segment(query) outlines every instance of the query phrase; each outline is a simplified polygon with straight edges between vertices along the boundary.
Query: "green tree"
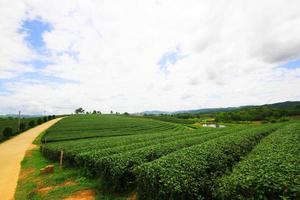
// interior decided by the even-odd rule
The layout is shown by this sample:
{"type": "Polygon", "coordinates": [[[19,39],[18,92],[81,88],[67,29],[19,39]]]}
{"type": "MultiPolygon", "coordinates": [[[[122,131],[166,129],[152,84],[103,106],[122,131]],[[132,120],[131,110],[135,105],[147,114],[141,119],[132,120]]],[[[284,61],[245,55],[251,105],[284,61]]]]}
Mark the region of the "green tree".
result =
{"type": "Polygon", "coordinates": [[[42,124],[43,122],[42,118],[38,118],[37,120],[37,124],[42,124]]]}
{"type": "Polygon", "coordinates": [[[80,107],[81,108],[76,109],[75,112],[76,114],[80,114],[85,112],[85,110],[84,109],[80,107]]]}
{"type": "Polygon", "coordinates": [[[47,122],[48,118],[49,117],[44,116],[43,118],[43,122],[47,122]]]}
{"type": "Polygon", "coordinates": [[[7,138],[11,137],[13,134],[13,129],[9,127],[6,127],[3,131],[3,135],[7,138]]]}
{"type": "Polygon", "coordinates": [[[35,126],[35,122],[36,121],[33,120],[29,121],[28,125],[31,129],[32,128],[35,126]]]}
{"type": "Polygon", "coordinates": [[[22,122],[21,124],[20,122],[20,130],[21,132],[25,131],[26,127],[26,124],[22,122]]]}

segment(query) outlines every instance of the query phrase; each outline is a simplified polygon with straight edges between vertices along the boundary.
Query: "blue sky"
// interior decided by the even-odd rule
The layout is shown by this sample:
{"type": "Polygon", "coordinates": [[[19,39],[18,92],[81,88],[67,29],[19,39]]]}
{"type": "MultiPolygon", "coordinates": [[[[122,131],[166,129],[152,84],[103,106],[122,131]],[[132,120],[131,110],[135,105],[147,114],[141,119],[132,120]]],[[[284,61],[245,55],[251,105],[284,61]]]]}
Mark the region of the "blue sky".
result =
{"type": "Polygon", "coordinates": [[[0,79],[0,94],[12,94],[13,92],[5,87],[6,84],[22,83],[25,84],[35,84],[40,83],[38,84],[43,84],[47,83],[49,85],[56,85],[70,83],[75,84],[79,84],[79,81],[69,80],[62,78],[54,76],[51,76],[41,72],[37,71],[38,72],[26,72],[20,75],[13,78],[5,79],[0,79]]]}
{"type": "Polygon", "coordinates": [[[160,3],[153,1],[145,1],[142,6],[136,7],[140,0],[124,1],[68,1],[54,0],[32,1],[19,0],[21,1],[7,1],[4,6],[0,6],[0,43],[4,47],[0,54],[0,112],[14,112],[22,101],[24,112],[33,113],[44,109],[60,113],[73,111],[69,108],[82,106],[87,109],[104,111],[137,112],[145,110],[173,110],[257,104],[288,100],[299,100],[300,90],[300,38],[300,1],[293,1],[288,4],[281,0],[275,3],[269,0],[262,0],[258,5],[256,1],[248,1],[246,7],[237,1],[231,2],[230,6],[225,6],[217,0],[203,1],[164,1],[160,3]],[[215,98],[210,98],[215,94],[219,95],[215,98]]]}
{"type": "MultiPolygon", "coordinates": [[[[46,59],[50,52],[46,45],[46,44],[43,38],[43,34],[46,32],[50,32],[53,30],[53,26],[48,22],[45,21],[38,17],[34,19],[23,20],[21,27],[18,32],[25,34],[24,40],[31,50],[35,51],[36,54],[41,56],[41,59],[38,59],[27,61],[22,62],[22,64],[29,65],[39,68],[43,68],[51,64],[55,64],[53,62],[46,59]]],[[[59,56],[66,54],[73,58],[74,60],[78,61],[79,52],[72,50],[64,50],[66,51],[55,52],[59,56]]]]}
{"type": "Polygon", "coordinates": [[[181,51],[179,47],[177,47],[176,50],[170,51],[167,52],[163,54],[161,58],[159,59],[158,64],[160,67],[160,69],[162,72],[167,74],[168,72],[168,68],[172,66],[170,65],[175,65],[177,62],[187,56],[181,55],[181,51]]]}
{"type": "Polygon", "coordinates": [[[45,43],[43,39],[43,33],[47,31],[50,32],[52,29],[52,25],[38,18],[36,19],[30,19],[23,21],[23,22],[19,31],[25,34],[25,40],[31,49],[35,50],[37,53],[41,54],[45,53],[46,49],[45,48],[45,43]]]}
{"type": "Polygon", "coordinates": [[[0,79],[0,96],[1,94],[8,95],[6,94],[11,94],[11,91],[5,87],[5,84],[9,82],[8,81],[7,79],[0,79]]]}
{"type": "MultiPolygon", "coordinates": [[[[34,19],[28,19],[23,21],[20,28],[18,32],[24,35],[24,40],[28,46],[36,55],[37,59],[28,60],[17,62],[20,64],[26,66],[30,66],[34,68],[34,71],[22,73],[17,76],[13,78],[5,79],[0,79],[0,94],[9,94],[14,93],[5,87],[8,84],[22,82],[30,84],[43,83],[53,84],[76,83],[80,83],[77,81],[69,80],[51,75],[48,75],[42,72],[41,70],[45,69],[47,66],[55,64],[53,61],[49,60],[49,51],[46,46],[45,42],[43,38],[43,35],[46,31],[49,32],[54,29],[51,24],[42,20],[42,19],[38,17],[34,19]]],[[[78,53],[71,51],[59,52],[58,55],[67,54],[71,56],[77,61],[78,53]]]]}
{"type": "Polygon", "coordinates": [[[50,32],[53,29],[50,23],[46,22],[39,18],[35,18],[37,19],[28,19],[23,21],[19,30],[19,32],[25,35],[24,39],[29,48],[40,58],[31,60],[21,61],[20,64],[33,66],[34,67],[38,69],[44,68],[50,64],[54,64],[53,62],[46,59],[48,54],[49,54],[49,51],[46,46],[45,42],[43,38],[43,34],[46,32],[50,32]]]}
{"type": "Polygon", "coordinates": [[[289,69],[293,69],[300,68],[300,59],[298,60],[294,60],[286,63],[280,66],[280,67],[289,69]]]}
{"type": "Polygon", "coordinates": [[[38,69],[40,69],[44,68],[49,65],[53,64],[55,63],[49,60],[38,59],[35,59],[27,61],[19,62],[24,65],[29,65],[34,67],[38,69]]]}
{"type": "MultiPolygon", "coordinates": [[[[64,83],[79,83],[76,81],[68,80],[54,76],[45,74],[41,71],[48,66],[55,64],[54,62],[49,59],[49,51],[46,46],[45,42],[43,38],[43,35],[46,31],[49,32],[53,29],[51,24],[37,17],[36,19],[32,19],[24,20],[21,25],[19,32],[20,33],[25,35],[24,40],[30,49],[35,53],[37,58],[30,60],[20,61],[19,64],[27,66],[32,66],[35,70],[31,72],[26,72],[19,75],[13,78],[7,79],[0,79],[0,92],[9,92],[9,90],[5,89],[5,83],[11,83],[25,81],[29,82],[29,80],[37,82],[43,82],[59,84],[64,83]]],[[[66,51],[58,54],[61,55],[65,53],[71,56],[76,60],[79,53],[66,51]]]]}

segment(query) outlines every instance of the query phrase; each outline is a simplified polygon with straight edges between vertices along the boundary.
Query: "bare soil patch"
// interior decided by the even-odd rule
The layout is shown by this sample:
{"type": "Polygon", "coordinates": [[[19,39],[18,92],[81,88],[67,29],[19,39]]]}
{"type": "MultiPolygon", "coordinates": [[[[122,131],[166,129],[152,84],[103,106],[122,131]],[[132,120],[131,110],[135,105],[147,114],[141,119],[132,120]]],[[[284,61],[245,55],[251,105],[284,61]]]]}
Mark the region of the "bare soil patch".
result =
{"type": "Polygon", "coordinates": [[[33,173],[34,173],[35,169],[33,168],[27,168],[29,169],[22,170],[20,174],[19,175],[19,179],[21,180],[25,178],[29,175],[33,173]]]}
{"type": "Polygon", "coordinates": [[[57,185],[50,186],[44,187],[39,186],[41,187],[36,191],[39,193],[44,193],[42,194],[49,192],[51,190],[55,189],[59,187],[69,186],[76,185],[76,182],[74,181],[68,180],[70,181],[65,181],[64,183],[57,185]]]}
{"type": "Polygon", "coordinates": [[[129,200],[137,200],[138,198],[137,197],[137,193],[134,193],[130,194],[130,196],[126,199],[129,200]]]}
{"type": "Polygon", "coordinates": [[[54,189],[56,187],[54,186],[46,186],[48,187],[43,187],[38,189],[36,192],[44,194],[45,193],[49,192],[49,191],[54,189]]]}
{"type": "Polygon", "coordinates": [[[63,200],[94,200],[95,198],[95,191],[91,190],[85,190],[77,192],[66,198],[63,200]]]}

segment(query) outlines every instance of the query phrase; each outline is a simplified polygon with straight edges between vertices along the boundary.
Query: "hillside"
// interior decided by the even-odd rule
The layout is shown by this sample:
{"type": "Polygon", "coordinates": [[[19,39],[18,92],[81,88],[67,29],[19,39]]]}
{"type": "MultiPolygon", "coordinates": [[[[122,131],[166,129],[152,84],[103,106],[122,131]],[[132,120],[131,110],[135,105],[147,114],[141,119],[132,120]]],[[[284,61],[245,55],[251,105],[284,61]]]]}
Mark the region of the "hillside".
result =
{"type": "Polygon", "coordinates": [[[280,102],[271,104],[255,105],[246,105],[237,107],[213,108],[194,109],[192,110],[182,110],[171,112],[155,110],[156,111],[144,111],[143,114],[148,115],[171,114],[175,114],[186,113],[196,114],[199,113],[206,114],[222,112],[225,112],[237,110],[247,108],[259,107],[266,106],[271,108],[288,109],[292,108],[298,105],[300,105],[300,101],[287,101],[285,102],[280,102]]]}

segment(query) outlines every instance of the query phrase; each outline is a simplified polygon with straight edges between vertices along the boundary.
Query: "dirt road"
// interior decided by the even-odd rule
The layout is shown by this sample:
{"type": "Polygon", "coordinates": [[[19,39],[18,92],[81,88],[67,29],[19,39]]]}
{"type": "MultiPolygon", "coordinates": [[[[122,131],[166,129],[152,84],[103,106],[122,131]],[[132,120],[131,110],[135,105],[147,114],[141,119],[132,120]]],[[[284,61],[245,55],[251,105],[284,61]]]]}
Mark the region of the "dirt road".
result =
{"type": "Polygon", "coordinates": [[[54,124],[62,118],[58,118],[53,120],[52,120],[45,123],[29,130],[15,137],[0,144],[0,200],[9,200],[13,199],[14,193],[17,183],[19,173],[20,169],[20,164],[24,156],[26,150],[31,144],[36,137],[42,132],[54,124]]]}

